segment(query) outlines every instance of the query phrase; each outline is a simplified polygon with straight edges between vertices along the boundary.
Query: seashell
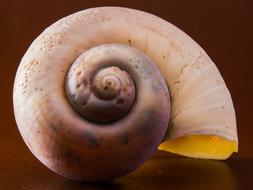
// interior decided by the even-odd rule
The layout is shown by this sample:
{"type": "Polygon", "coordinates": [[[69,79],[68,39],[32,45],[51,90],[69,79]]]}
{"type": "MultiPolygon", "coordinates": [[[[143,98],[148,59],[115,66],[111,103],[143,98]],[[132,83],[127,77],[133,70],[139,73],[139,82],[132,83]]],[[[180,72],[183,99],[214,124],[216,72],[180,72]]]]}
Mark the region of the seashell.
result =
{"type": "Polygon", "coordinates": [[[15,117],[20,132],[26,144],[34,155],[46,166],[60,175],[77,180],[92,181],[106,180],[122,176],[136,169],[158,149],[194,158],[225,159],[238,150],[238,142],[235,113],[231,96],[220,73],[215,65],[202,48],[187,35],[175,26],[156,16],[140,11],[127,8],[113,7],[99,7],[81,11],[61,19],[49,27],[34,40],[22,59],[16,74],[13,96],[15,117]]]}

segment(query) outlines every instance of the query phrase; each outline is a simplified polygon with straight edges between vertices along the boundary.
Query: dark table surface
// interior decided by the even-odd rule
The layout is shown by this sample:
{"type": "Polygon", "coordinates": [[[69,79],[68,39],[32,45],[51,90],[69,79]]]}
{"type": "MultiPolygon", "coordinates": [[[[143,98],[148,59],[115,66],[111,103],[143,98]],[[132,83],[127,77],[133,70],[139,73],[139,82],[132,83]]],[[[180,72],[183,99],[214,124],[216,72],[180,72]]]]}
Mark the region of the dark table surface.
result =
{"type": "Polygon", "coordinates": [[[9,0],[0,2],[0,38],[1,42],[0,61],[0,169],[0,190],[23,189],[48,190],[63,189],[151,189],[252,189],[253,181],[253,128],[252,124],[253,114],[253,58],[253,13],[251,0],[219,0],[205,1],[199,0],[185,1],[181,0],[159,1],[146,1],[142,0],[130,1],[104,1],[88,1],[78,0],[72,1],[62,0],[48,1],[50,0],[38,1],[27,0],[19,1],[9,0]],[[239,152],[225,161],[201,160],[173,156],[164,152],[158,152],[147,162],[132,174],[113,181],[100,183],[84,183],[72,181],[61,177],[48,170],[33,156],[25,145],[16,127],[12,105],[12,88],[16,70],[21,58],[32,41],[45,28],[57,20],[74,12],[91,7],[109,5],[129,7],[149,12],[161,17],[177,26],[188,34],[203,47],[218,67],[231,93],[236,111],[239,137],[239,152]]]}
{"type": "Polygon", "coordinates": [[[11,149],[7,143],[3,150],[10,154],[4,156],[0,163],[1,168],[0,173],[0,189],[6,190],[13,189],[36,190],[105,190],[109,189],[116,190],[160,190],[168,189],[213,190],[215,189],[220,190],[252,189],[253,181],[252,174],[253,168],[252,159],[230,159],[226,161],[202,160],[179,157],[175,157],[165,152],[158,151],[154,156],[138,169],[134,172],[124,177],[112,181],[96,183],[87,183],[74,181],[66,179],[55,174],[41,164],[30,154],[28,150],[17,150],[14,145],[11,149]]]}

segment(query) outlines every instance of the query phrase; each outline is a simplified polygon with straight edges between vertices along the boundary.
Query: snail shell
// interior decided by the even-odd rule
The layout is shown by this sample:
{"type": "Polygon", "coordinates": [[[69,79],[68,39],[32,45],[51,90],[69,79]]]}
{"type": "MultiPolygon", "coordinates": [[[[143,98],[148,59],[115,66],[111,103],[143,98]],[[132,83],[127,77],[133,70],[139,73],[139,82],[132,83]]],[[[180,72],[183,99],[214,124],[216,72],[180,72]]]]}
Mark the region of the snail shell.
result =
{"type": "Polygon", "coordinates": [[[59,20],[44,31],[32,44],[22,59],[16,75],[13,94],[15,118],[20,132],[25,142],[31,151],[41,162],[54,171],[63,176],[79,180],[92,181],[109,179],[122,176],[134,170],[154,153],[158,146],[166,151],[166,142],[182,137],[195,134],[217,136],[234,142],[238,145],[235,116],[232,100],[229,92],[217,68],[205,52],[187,35],[171,24],[153,15],[132,9],[115,7],[102,7],[84,10],[59,20]],[[162,139],[164,143],[160,145],[162,139]]]}

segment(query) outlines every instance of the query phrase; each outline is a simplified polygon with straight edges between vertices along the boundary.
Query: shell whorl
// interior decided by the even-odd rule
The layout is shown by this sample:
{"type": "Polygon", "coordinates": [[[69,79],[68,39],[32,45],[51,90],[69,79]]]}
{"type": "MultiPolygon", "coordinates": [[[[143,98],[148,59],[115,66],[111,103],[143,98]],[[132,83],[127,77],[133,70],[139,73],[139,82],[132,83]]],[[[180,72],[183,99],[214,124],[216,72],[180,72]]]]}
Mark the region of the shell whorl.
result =
{"type": "Polygon", "coordinates": [[[132,106],[135,99],[135,84],[131,75],[139,75],[134,68],[139,66],[137,62],[151,62],[142,53],[129,47],[117,44],[107,44],[109,45],[104,45],[93,48],[83,53],[75,62],[71,67],[66,78],[66,90],[69,101],[75,110],[83,117],[97,123],[106,123],[116,121],[118,120],[127,114],[132,106]]]}
{"type": "MultiPolygon", "coordinates": [[[[162,98],[162,102],[165,103],[169,106],[169,93],[165,82],[156,65],[145,55],[136,49],[122,44],[105,44],[90,49],[79,56],[72,65],[67,74],[65,85],[67,97],[74,110],[85,119],[87,119],[96,123],[108,123],[120,120],[122,118],[128,114],[131,108],[141,100],[143,101],[142,108],[142,112],[149,112],[150,109],[156,112],[153,108],[157,100],[162,98]]],[[[142,113],[136,112],[134,113],[138,115],[142,113]]]]}

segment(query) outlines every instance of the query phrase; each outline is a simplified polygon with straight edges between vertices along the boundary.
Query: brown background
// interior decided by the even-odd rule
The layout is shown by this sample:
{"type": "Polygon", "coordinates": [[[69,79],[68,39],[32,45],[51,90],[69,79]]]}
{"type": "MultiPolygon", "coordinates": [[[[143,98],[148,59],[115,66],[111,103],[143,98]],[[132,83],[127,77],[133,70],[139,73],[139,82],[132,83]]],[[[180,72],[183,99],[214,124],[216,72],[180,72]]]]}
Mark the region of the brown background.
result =
{"type": "Polygon", "coordinates": [[[1,42],[0,61],[0,178],[0,189],[123,189],[156,189],[159,185],[161,190],[169,187],[184,188],[186,184],[188,189],[207,188],[226,189],[243,188],[250,183],[253,176],[249,170],[253,170],[253,127],[252,123],[253,117],[253,63],[252,59],[253,49],[253,7],[250,0],[214,0],[210,1],[196,0],[190,1],[186,0],[152,1],[143,0],[133,1],[119,1],[51,0],[37,1],[27,0],[19,1],[10,0],[0,2],[0,37],[1,42]],[[177,26],[189,35],[203,47],[218,67],[232,95],[237,117],[239,140],[239,153],[225,162],[195,160],[182,158],[173,158],[168,161],[166,154],[158,152],[151,160],[134,173],[115,182],[91,184],[79,183],[63,179],[49,171],[34,158],[24,144],[17,130],[13,114],[12,101],[12,89],[15,73],[20,60],[33,39],[37,36],[49,25],[61,18],[77,11],[96,6],[110,6],[108,5],[128,7],[142,10],[159,16],[177,26]],[[204,185],[209,182],[208,186],[204,185]]]}

